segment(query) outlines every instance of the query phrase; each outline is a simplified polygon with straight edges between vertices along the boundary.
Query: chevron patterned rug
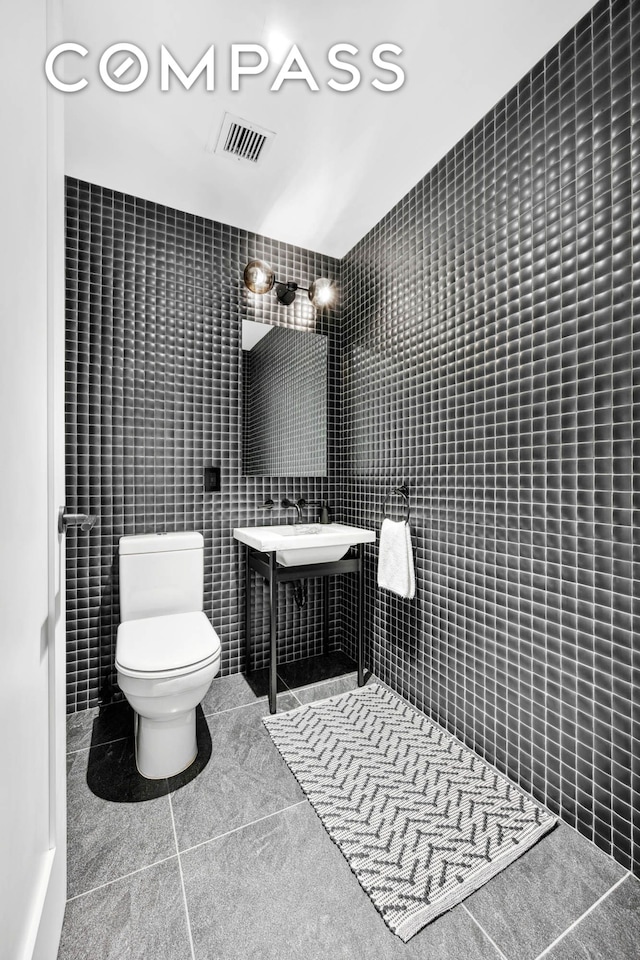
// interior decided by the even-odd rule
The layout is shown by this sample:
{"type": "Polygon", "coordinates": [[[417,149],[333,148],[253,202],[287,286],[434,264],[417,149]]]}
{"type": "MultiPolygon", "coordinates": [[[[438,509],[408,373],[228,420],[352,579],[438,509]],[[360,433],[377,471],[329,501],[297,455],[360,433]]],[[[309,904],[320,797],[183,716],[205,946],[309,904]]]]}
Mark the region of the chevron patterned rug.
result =
{"type": "Polygon", "coordinates": [[[556,824],[556,818],[434,722],[381,686],[374,684],[263,720],[275,744],[360,883],[391,930],[405,942],[436,917],[455,906],[526,851],[556,824]]]}

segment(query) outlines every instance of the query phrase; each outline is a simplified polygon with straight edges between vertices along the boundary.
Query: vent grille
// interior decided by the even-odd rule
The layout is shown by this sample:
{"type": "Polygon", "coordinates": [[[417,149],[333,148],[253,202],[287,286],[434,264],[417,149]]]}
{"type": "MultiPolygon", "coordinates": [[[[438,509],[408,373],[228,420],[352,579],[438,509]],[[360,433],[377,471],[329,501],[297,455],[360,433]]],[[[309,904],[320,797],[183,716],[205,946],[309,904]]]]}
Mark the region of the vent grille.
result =
{"type": "Polygon", "coordinates": [[[223,148],[225,152],[231,153],[240,159],[244,159],[253,162],[257,162],[259,158],[266,139],[264,135],[236,123],[232,123],[223,148]]]}
{"type": "Polygon", "coordinates": [[[214,148],[208,144],[208,150],[217,154],[221,154],[237,161],[242,161],[256,165],[262,160],[269,145],[275,134],[271,131],[238,117],[225,113],[222,125],[214,148]]]}

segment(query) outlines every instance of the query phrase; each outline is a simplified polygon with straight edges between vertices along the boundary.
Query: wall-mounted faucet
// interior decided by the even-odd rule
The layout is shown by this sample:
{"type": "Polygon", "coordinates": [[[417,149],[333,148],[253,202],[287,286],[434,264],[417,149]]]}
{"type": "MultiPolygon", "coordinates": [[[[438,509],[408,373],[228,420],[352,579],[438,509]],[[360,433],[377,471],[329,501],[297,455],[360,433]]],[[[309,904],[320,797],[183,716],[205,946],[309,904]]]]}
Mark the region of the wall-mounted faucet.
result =
{"type": "Polygon", "coordinates": [[[295,508],[297,511],[297,516],[294,522],[299,523],[303,522],[302,510],[306,505],[304,498],[300,498],[296,501],[293,501],[287,498],[283,498],[281,502],[281,506],[286,509],[295,508]]]}

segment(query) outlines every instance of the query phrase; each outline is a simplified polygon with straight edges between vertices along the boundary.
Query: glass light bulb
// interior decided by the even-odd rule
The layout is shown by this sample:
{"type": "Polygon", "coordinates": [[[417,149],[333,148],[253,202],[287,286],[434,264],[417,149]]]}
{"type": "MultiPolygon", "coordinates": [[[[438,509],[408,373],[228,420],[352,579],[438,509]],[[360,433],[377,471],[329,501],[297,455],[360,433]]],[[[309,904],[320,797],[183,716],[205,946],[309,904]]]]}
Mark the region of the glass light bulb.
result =
{"type": "Polygon", "coordinates": [[[254,293],[259,294],[263,294],[269,292],[272,288],[275,281],[275,274],[268,264],[258,260],[252,260],[246,266],[244,272],[244,282],[247,288],[254,293]]]}
{"type": "Polygon", "coordinates": [[[337,299],[337,289],[334,281],[324,278],[317,278],[311,285],[309,291],[309,297],[314,306],[320,308],[333,305],[337,299]]]}

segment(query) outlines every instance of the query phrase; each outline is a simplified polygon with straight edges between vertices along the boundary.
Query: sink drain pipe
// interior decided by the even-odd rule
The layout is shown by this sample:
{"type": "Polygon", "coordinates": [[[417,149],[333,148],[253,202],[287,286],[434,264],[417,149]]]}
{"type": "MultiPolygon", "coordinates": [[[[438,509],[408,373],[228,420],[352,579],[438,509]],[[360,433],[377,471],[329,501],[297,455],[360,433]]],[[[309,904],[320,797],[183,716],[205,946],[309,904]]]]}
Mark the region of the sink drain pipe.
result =
{"type": "Polygon", "coordinates": [[[292,582],[295,602],[298,608],[302,609],[306,606],[307,600],[307,580],[297,580],[292,582]]]}

